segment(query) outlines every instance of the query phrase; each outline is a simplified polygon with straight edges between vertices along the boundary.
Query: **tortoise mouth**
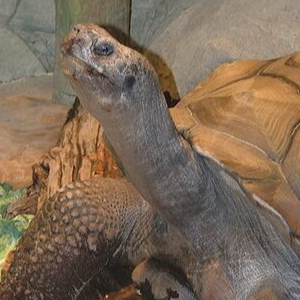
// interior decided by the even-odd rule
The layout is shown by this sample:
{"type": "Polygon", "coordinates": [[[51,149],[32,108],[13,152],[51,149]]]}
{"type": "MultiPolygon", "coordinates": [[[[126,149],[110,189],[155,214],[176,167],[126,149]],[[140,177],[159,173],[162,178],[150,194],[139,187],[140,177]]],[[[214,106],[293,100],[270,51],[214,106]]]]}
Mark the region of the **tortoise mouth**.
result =
{"type": "Polygon", "coordinates": [[[89,75],[108,77],[103,74],[102,70],[98,70],[93,67],[83,60],[72,54],[62,52],[62,55],[60,60],[60,64],[63,71],[66,75],[73,76],[78,72],[88,75],[89,75]]]}
{"type": "Polygon", "coordinates": [[[103,80],[103,84],[107,84],[112,87],[115,87],[116,85],[108,76],[103,73],[103,69],[97,68],[91,65],[80,58],[79,58],[74,55],[67,53],[63,53],[62,58],[61,56],[60,64],[63,72],[67,77],[71,77],[76,80],[79,80],[83,78],[83,77],[87,77],[91,78],[92,77],[96,78],[98,83],[103,80]]]}
{"type": "Polygon", "coordinates": [[[61,57],[60,61],[60,65],[63,72],[66,76],[75,78],[75,75],[78,71],[82,73],[83,74],[87,73],[87,68],[88,66],[82,61],[70,55],[65,55],[65,54],[61,57]]]}
{"type": "Polygon", "coordinates": [[[84,102],[83,98],[80,96],[80,92],[88,91],[94,95],[90,97],[98,103],[104,111],[110,112],[114,106],[111,95],[115,94],[118,90],[117,86],[110,78],[87,63],[81,59],[71,54],[66,54],[64,52],[60,60],[60,65],[62,70],[64,74],[69,80],[75,92],[80,98],[80,100],[84,102]]]}

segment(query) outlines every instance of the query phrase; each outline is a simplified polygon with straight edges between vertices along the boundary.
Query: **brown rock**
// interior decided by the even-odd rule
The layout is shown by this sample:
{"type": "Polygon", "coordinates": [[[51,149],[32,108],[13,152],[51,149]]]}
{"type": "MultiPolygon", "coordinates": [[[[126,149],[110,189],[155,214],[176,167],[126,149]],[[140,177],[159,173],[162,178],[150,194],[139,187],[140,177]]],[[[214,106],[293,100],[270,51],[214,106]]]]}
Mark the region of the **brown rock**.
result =
{"type": "Polygon", "coordinates": [[[65,119],[67,107],[51,103],[50,101],[45,100],[31,96],[15,95],[17,96],[4,97],[0,99],[0,181],[8,182],[17,187],[24,187],[30,183],[32,174],[32,165],[39,160],[41,156],[55,145],[59,136],[60,129],[65,119]]]}

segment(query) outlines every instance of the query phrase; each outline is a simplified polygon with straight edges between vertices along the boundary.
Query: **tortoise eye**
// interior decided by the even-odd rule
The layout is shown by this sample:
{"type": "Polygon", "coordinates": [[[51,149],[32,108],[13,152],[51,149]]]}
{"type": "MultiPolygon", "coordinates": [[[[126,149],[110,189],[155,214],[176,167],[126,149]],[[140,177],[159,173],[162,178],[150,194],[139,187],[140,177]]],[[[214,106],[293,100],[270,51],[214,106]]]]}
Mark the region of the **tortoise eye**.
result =
{"type": "Polygon", "coordinates": [[[107,56],[111,55],[114,51],[114,47],[110,44],[106,42],[102,43],[96,43],[93,48],[93,50],[95,54],[103,56],[107,56]]]}

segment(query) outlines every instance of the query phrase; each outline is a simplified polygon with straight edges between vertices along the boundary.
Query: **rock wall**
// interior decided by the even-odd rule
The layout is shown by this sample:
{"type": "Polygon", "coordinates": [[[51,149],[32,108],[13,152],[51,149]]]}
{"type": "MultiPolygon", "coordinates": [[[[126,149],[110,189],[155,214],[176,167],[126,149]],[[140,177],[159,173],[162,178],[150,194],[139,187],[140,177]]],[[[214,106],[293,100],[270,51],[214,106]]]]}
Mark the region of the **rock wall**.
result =
{"type": "Polygon", "coordinates": [[[55,23],[55,9],[53,0],[0,0],[0,70],[0,83],[12,81],[23,77],[36,76],[50,72],[53,72],[54,65],[55,23]]]}
{"type": "Polygon", "coordinates": [[[170,0],[148,1],[132,0],[131,37],[136,42],[148,50],[145,53],[155,66],[159,73],[165,89],[173,90],[173,95],[175,98],[177,92],[181,97],[190,90],[220,64],[241,59],[269,59],[295,52],[300,49],[300,9],[299,0],[196,0],[170,0]]]}

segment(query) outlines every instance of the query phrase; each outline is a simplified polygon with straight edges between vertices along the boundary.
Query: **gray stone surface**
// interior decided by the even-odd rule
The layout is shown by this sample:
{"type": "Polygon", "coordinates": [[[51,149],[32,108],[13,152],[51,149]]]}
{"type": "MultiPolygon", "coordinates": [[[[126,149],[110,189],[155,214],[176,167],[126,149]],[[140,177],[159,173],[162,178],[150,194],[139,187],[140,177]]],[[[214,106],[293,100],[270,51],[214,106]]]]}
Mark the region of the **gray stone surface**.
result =
{"type": "Polygon", "coordinates": [[[40,61],[47,73],[53,71],[54,65],[55,41],[55,8],[53,0],[19,0],[19,4],[14,15],[9,22],[9,28],[21,38],[33,53],[40,61]]]}
{"type": "Polygon", "coordinates": [[[154,0],[150,1],[146,0],[132,0],[131,30],[131,38],[135,41],[141,46],[145,47],[149,46],[154,38],[162,32],[165,28],[169,24],[175,19],[179,17],[182,13],[194,3],[198,2],[198,0],[154,0]]]}
{"type": "Polygon", "coordinates": [[[17,6],[18,0],[0,0],[0,26],[2,26],[6,24],[15,11],[17,6]]]}
{"type": "Polygon", "coordinates": [[[15,29],[14,31],[25,43],[42,65],[46,73],[47,72],[53,72],[54,67],[55,55],[55,34],[46,32],[38,31],[31,31],[15,29]]]}
{"type": "Polygon", "coordinates": [[[45,71],[41,63],[19,37],[4,27],[0,28],[0,71],[0,83],[5,82],[9,82],[19,78],[31,76],[36,76],[45,73],[45,71]]]}
{"type": "Polygon", "coordinates": [[[0,47],[0,82],[8,82],[25,77],[36,76],[50,72],[53,72],[54,65],[55,41],[55,8],[53,0],[0,0],[0,36],[1,40],[0,47]]]}
{"type": "MultiPolygon", "coordinates": [[[[150,12],[146,8],[146,1],[133,0],[135,4],[133,14],[140,14],[132,17],[132,27],[133,37],[139,43],[149,44],[143,38],[143,34],[150,39],[149,49],[160,57],[170,67],[176,82],[177,88],[181,96],[190,90],[220,64],[239,59],[264,59],[278,57],[296,51],[300,49],[300,9],[299,0],[216,0],[212,1],[208,0],[191,1],[178,13],[178,8],[173,8],[168,1],[154,1],[150,12]],[[164,12],[165,18],[161,21],[161,15],[155,11],[165,10],[165,4],[169,13],[164,12]],[[146,21],[148,16],[154,15],[150,21],[146,21]],[[155,13],[160,21],[156,24],[155,13]],[[141,23],[137,25],[137,18],[141,23]]],[[[166,87],[170,76],[167,71],[159,71],[164,74],[166,87]]],[[[158,65],[157,59],[149,52],[148,57],[158,65]]]]}
{"type": "Polygon", "coordinates": [[[49,32],[53,33],[55,30],[55,12],[54,1],[50,0],[20,0],[17,10],[13,18],[10,23],[10,27],[31,31],[36,31],[49,32]]]}

